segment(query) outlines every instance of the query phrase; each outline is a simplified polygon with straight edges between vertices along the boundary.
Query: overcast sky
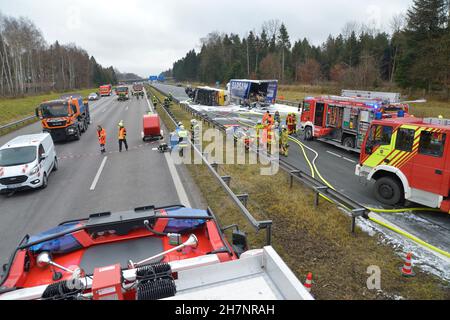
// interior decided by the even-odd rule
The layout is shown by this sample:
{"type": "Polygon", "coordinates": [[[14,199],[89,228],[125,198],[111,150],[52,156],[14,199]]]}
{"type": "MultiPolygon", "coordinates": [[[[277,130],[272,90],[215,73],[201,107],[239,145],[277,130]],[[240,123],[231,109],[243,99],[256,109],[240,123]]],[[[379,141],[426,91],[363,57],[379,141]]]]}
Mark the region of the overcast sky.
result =
{"type": "Polygon", "coordinates": [[[29,17],[40,28],[49,43],[58,40],[62,43],[73,42],[87,50],[89,54],[94,55],[98,62],[104,66],[114,66],[123,72],[133,72],[145,77],[159,73],[171,67],[173,62],[185,55],[187,51],[193,48],[199,49],[200,39],[212,31],[216,31],[244,35],[250,30],[260,31],[263,21],[277,19],[285,23],[291,36],[291,41],[306,37],[316,45],[324,41],[329,34],[337,34],[341,32],[346,23],[352,21],[370,24],[388,32],[392,16],[406,12],[413,0],[242,0],[146,0],[4,0],[0,0],[0,12],[7,15],[29,17]]]}

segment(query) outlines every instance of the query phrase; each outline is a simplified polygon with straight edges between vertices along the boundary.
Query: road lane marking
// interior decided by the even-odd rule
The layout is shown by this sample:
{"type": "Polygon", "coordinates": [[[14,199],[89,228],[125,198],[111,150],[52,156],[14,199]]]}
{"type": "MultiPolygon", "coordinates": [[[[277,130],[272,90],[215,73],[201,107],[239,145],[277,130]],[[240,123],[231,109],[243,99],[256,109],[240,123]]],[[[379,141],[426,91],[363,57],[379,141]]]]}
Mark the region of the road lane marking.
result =
{"type": "Polygon", "coordinates": [[[129,107],[128,105],[125,109],[125,111],[128,111],[129,107]]]}
{"type": "Polygon", "coordinates": [[[165,153],[165,157],[168,165],[169,170],[172,176],[173,181],[181,204],[191,209],[191,205],[188,197],[184,187],[179,176],[176,168],[172,158],[171,157],[169,153],[165,153]]]}
{"type": "Polygon", "coordinates": [[[103,170],[105,166],[106,162],[108,158],[106,155],[103,160],[94,179],[90,188],[91,191],[95,190],[97,184],[103,170]]]}
{"type": "Polygon", "coordinates": [[[353,160],[345,157],[343,159],[347,161],[355,164],[357,162],[353,160]]]}
{"type": "Polygon", "coordinates": [[[334,153],[330,151],[327,151],[327,153],[328,153],[339,158],[342,158],[342,156],[338,154],[334,153]]]}

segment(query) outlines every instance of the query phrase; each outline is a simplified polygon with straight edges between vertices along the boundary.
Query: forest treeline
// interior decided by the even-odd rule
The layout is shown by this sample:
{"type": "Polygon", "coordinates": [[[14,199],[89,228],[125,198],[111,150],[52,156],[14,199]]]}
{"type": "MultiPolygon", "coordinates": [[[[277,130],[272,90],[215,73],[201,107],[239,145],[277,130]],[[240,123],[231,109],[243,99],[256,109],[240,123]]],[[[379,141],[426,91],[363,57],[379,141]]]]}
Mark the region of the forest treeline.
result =
{"type": "Polygon", "coordinates": [[[187,53],[185,57],[174,63],[173,68],[164,74],[172,77],[179,81],[195,81],[209,83],[221,82],[225,83],[232,78],[277,79],[284,83],[302,83],[314,85],[323,82],[331,81],[349,88],[376,88],[388,84],[404,88],[423,89],[429,92],[441,92],[449,99],[450,56],[449,0],[414,0],[410,9],[403,15],[396,16],[390,21],[391,33],[382,32],[354,23],[348,23],[337,37],[330,35],[322,45],[316,46],[310,43],[306,38],[292,42],[285,24],[277,20],[272,20],[264,23],[260,32],[251,31],[244,37],[234,34],[211,33],[201,41],[201,48],[199,52],[192,50],[187,53]]]}
{"type": "Polygon", "coordinates": [[[95,58],[90,56],[85,50],[73,44],[62,45],[58,42],[49,45],[45,40],[42,33],[33,22],[26,18],[18,18],[0,15],[0,96],[9,96],[13,97],[52,91],[60,91],[93,87],[106,83],[117,84],[116,72],[113,67],[105,68],[96,62],[95,58]]]}

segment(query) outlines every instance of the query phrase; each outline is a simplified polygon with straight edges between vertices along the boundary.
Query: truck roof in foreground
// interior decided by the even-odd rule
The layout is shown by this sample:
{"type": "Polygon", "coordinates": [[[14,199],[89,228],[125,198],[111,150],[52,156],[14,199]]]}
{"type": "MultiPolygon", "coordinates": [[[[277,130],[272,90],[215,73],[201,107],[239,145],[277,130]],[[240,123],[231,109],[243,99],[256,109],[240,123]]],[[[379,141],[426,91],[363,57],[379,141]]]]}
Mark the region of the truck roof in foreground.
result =
{"type": "Polygon", "coordinates": [[[166,300],[269,300],[313,300],[313,298],[289,268],[271,246],[258,250],[248,251],[241,256],[239,260],[232,261],[224,263],[215,263],[201,267],[178,272],[178,279],[175,280],[178,291],[176,296],[166,300]]]}

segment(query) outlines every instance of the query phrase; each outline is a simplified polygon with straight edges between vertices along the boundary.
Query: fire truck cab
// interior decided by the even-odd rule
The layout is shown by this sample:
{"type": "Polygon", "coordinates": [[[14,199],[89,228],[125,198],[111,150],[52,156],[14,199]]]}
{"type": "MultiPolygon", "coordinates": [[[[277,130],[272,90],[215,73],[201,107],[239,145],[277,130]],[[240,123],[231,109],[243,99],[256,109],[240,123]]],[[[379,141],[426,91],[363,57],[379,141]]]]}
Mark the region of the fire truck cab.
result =
{"type": "Polygon", "coordinates": [[[351,151],[360,152],[361,147],[371,122],[377,119],[390,118],[410,112],[407,104],[399,103],[399,95],[395,94],[370,92],[350,91],[344,90],[341,96],[335,96],[311,97],[305,99],[303,105],[303,111],[301,117],[301,128],[304,133],[306,141],[316,138],[320,140],[351,151]]]}
{"type": "Polygon", "coordinates": [[[362,146],[360,163],[356,168],[356,175],[366,179],[376,181],[374,188],[374,194],[377,200],[386,205],[393,205],[400,204],[406,200],[433,208],[438,208],[447,213],[450,213],[450,200],[449,196],[450,184],[450,149],[449,145],[450,125],[450,120],[429,118],[423,119],[410,117],[379,120],[373,121],[362,146]]]}

